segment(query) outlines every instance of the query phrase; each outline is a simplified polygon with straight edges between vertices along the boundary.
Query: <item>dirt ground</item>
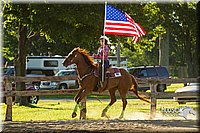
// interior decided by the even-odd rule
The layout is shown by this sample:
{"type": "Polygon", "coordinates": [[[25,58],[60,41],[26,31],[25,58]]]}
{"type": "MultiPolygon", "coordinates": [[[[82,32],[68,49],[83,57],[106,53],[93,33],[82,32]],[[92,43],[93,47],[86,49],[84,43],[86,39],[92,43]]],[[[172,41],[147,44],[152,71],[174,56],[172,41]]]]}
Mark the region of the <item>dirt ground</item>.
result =
{"type": "Polygon", "coordinates": [[[198,132],[199,126],[199,124],[197,120],[82,120],[78,121],[73,120],[67,121],[39,121],[7,122],[3,122],[2,132],[17,132],[15,133],[24,132],[63,132],[76,133],[74,132],[83,133],[88,133],[95,132],[95,133],[102,132],[100,133],[109,132],[127,133],[134,132],[198,132]]]}

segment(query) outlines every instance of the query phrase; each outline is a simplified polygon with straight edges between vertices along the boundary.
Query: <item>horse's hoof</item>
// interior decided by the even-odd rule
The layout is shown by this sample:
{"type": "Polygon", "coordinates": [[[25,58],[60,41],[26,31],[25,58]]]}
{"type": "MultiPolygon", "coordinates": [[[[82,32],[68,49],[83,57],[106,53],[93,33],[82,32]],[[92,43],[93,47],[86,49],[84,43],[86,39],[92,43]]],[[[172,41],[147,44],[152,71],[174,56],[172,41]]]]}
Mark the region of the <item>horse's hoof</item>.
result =
{"type": "Polygon", "coordinates": [[[76,112],[73,112],[72,114],[72,118],[75,118],[77,116],[76,112]]]}
{"type": "Polygon", "coordinates": [[[103,112],[101,115],[101,117],[105,117],[106,115],[107,114],[103,112]]]}
{"type": "Polygon", "coordinates": [[[124,118],[120,116],[118,119],[121,120],[125,119],[124,118]]]}
{"type": "Polygon", "coordinates": [[[109,116],[106,115],[106,113],[102,113],[101,117],[105,117],[109,119],[109,116]]]}

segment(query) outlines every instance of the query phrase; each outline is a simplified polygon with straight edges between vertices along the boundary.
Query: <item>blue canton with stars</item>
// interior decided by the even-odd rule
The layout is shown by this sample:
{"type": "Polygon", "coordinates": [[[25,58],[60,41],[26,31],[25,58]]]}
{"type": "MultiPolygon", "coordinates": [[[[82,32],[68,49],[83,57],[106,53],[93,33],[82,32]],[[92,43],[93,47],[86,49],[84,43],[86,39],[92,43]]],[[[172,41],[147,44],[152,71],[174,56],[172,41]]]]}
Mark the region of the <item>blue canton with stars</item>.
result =
{"type": "Polygon", "coordinates": [[[121,21],[126,21],[127,23],[127,19],[124,13],[121,11],[109,5],[106,5],[106,20],[121,21]]]}

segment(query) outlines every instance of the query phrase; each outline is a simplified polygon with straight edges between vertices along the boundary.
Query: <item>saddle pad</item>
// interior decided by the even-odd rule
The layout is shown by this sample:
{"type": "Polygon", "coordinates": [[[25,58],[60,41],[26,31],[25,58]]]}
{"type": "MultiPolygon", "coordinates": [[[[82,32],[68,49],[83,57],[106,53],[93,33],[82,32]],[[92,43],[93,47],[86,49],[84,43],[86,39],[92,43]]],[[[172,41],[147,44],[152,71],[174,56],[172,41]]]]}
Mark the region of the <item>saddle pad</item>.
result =
{"type": "Polygon", "coordinates": [[[106,72],[106,77],[108,77],[108,76],[113,78],[116,77],[120,77],[121,75],[120,70],[117,68],[109,68],[109,72],[111,72],[107,74],[106,72]]]}

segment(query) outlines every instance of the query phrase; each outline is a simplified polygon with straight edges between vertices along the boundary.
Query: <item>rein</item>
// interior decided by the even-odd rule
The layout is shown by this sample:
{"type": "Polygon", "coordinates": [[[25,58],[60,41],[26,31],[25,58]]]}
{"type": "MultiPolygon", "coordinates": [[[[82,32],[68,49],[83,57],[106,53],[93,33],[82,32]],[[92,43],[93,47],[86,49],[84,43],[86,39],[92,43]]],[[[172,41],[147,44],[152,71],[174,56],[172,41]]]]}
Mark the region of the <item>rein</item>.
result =
{"type": "MultiPolygon", "coordinates": [[[[80,83],[87,77],[93,74],[94,70],[92,69],[90,72],[81,77],[78,77],[78,79],[80,83]]],[[[88,68],[92,68],[91,65],[88,60],[84,55],[82,55],[86,63],[89,65],[88,68]]]]}
{"type": "Polygon", "coordinates": [[[81,82],[87,77],[93,74],[93,70],[91,70],[91,72],[87,74],[83,75],[85,76],[79,77],[78,76],[78,80],[81,82]]]}

